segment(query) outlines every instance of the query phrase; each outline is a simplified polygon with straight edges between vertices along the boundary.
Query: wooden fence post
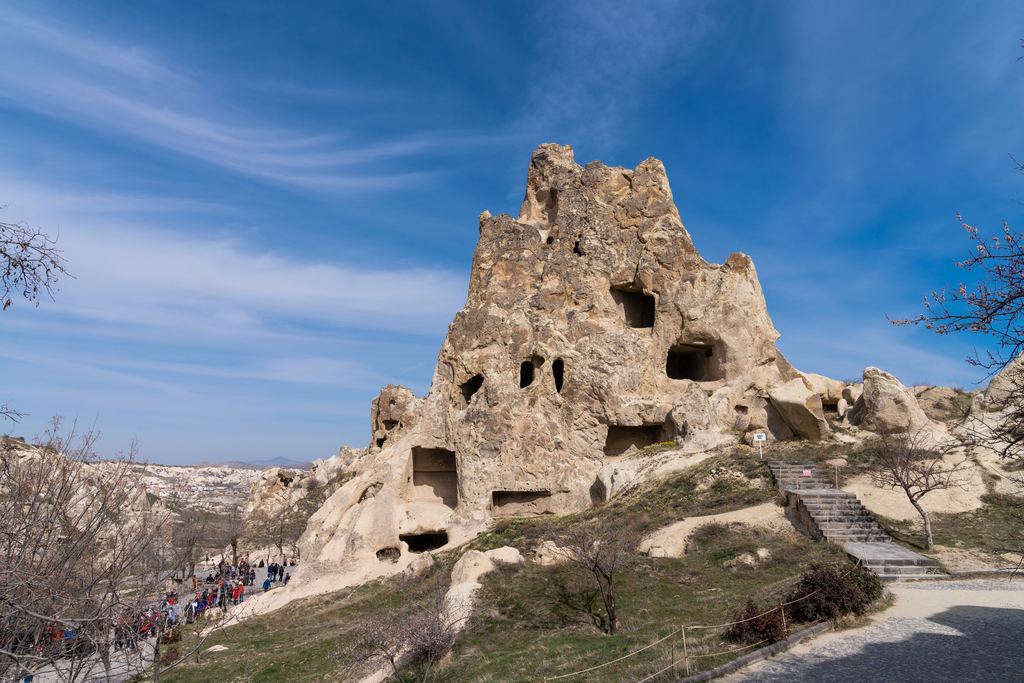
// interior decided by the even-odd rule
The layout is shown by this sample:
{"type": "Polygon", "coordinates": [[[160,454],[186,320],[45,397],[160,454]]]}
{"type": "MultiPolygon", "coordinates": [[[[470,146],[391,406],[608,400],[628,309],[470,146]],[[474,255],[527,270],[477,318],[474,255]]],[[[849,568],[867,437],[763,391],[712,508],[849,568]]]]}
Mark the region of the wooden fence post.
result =
{"type": "Polygon", "coordinates": [[[675,650],[675,634],[673,633],[671,640],[671,671],[674,677],[677,673],[676,661],[675,650]]]}
{"type": "Polygon", "coordinates": [[[690,673],[690,669],[688,657],[688,652],[686,638],[685,630],[685,626],[682,626],[681,628],[683,643],[684,655],[684,659],[687,677],[690,673]]]}

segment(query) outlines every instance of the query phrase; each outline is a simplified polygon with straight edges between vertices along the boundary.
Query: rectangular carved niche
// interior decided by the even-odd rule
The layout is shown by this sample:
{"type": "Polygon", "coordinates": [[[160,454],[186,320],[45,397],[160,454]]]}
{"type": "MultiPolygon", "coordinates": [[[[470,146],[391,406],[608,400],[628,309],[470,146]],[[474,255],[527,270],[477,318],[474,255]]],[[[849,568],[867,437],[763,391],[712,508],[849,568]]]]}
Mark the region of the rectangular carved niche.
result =
{"type": "Polygon", "coordinates": [[[455,453],[444,449],[436,449],[413,447],[412,452],[413,468],[411,502],[428,503],[440,503],[454,509],[458,502],[458,480],[455,453]]]}
{"type": "Polygon", "coordinates": [[[662,425],[629,426],[621,426],[609,425],[604,451],[605,457],[614,457],[622,454],[633,446],[639,449],[662,441],[662,425]]]}
{"type": "Polygon", "coordinates": [[[642,292],[623,289],[613,289],[610,293],[619,311],[627,325],[632,328],[650,328],[654,327],[656,302],[655,298],[642,292]]]}
{"type": "Polygon", "coordinates": [[[552,513],[551,502],[551,493],[546,491],[493,491],[492,496],[492,515],[496,517],[523,516],[531,516],[552,513]]]}
{"type": "Polygon", "coordinates": [[[722,379],[720,358],[716,356],[716,348],[710,345],[694,345],[680,344],[674,346],[669,350],[666,361],[666,374],[671,379],[686,379],[694,381],[711,381],[722,379]]]}

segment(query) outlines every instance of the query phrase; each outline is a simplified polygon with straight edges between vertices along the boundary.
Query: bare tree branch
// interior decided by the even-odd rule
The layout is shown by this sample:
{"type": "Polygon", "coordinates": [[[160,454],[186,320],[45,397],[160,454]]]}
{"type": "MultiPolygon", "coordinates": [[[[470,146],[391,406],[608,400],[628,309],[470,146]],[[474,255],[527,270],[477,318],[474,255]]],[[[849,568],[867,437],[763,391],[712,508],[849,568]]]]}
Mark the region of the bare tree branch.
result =
{"type": "Polygon", "coordinates": [[[101,461],[93,449],[99,434],[94,429],[79,430],[73,422],[67,430],[56,417],[38,447],[4,436],[0,442],[0,596],[0,680],[26,675],[45,664],[56,668],[62,680],[70,682],[92,676],[100,665],[109,672],[109,651],[115,640],[118,624],[126,612],[138,613],[157,588],[158,577],[148,560],[157,539],[157,529],[132,466],[137,453],[135,445],[112,461],[101,461]]]}
{"type": "Polygon", "coordinates": [[[965,487],[972,464],[965,458],[950,464],[942,457],[951,455],[944,449],[938,448],[929,442],[931,437],[920,431],[915,433],[904,433],[882,437],[880,445],[875,448],[874,463],[878,469],[872,473],[873,482],[880,487],[904,490],[909,501],[923,518],[926,541],[926,548],[931,551],[934,547],[930,516],[921,505],[921,499],[932,491],[965,487]]]}
{"type": "Polygon", "coordinates": [[[66,264],[61,251],[56,248],[56,239],[51,240],[47,234],[23,222],[15,223],[0,223],[0,299],[3,311],[12,305],[11,294],[20,295],[38,306],[40,293],[44,293],[52,299],[59,276],[66,274],[66,264]]]}
{"type": "Polygon", "coordinates": [[[594,580],[600,592],[607,616],[607,630],[610,635],[615,635],[618,625],[615,586],[616,573],[634,557],[641,535],[634,529],[602,530],[592,521],[579,521],[563,531],[553,533],[550,539],[560,548],[563,558],[594,580]]]}

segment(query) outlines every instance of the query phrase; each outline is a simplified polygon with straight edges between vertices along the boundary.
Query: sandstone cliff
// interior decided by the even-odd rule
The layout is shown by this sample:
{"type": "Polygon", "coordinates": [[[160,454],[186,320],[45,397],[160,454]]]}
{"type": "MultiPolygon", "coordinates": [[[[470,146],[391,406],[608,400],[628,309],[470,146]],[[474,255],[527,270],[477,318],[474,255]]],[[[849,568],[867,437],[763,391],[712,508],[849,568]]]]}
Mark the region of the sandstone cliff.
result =
{"type": "Polygon", "coordinates": [[[829,436],[822,399],[834,406],[844,386],[794,370],[774,347],[778,335],[771,322],[751,258],[739,252],[719,265],[703,261],[680,220],[662,163],[652,158],[632,170],[595,163],[576,165],[571,148],[548,143],[533,153],[520,217],[482,213],[466,306],[455,317],[440,352],[428,397],[420,400],[405,388],[388,386],[372,404],[373,439],[357,473],[313,516],[301,541],[304,560],[334,565],[369,562],[401,552],[470,538],[495,516],[565,512],[584,508],[603,488],[596,486],[598,470],[622,455],[657,442],[675,441],[695,451],[757,431],[781,439],[797,435],[816,440],[829,436]]]}

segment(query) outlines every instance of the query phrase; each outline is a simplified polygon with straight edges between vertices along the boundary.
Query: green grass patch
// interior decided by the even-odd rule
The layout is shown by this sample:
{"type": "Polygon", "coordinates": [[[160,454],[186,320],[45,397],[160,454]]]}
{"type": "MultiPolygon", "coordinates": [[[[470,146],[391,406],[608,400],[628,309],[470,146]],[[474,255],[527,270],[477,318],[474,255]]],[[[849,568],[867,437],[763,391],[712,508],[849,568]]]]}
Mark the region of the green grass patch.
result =
{"type": "MultiPolygon", "coordinates": [[[[1024,544],[1024,518],[1024,499],[1004,494],[987,494],[982,497],[983,506],[977,510],[960,513],[949,513],[933,512],[931,518],[935,544],[954,548],[973,549],[996,555],[1006,552],[1020,552],[1024,544]]],[[[925,547],[923,521],[918,517],[907,520],[896,520],[875,515],[880,525],[898,542],[920,551],[925,547]]],[[[922,506],[928,511],[928,496],[922,500],[922,506]]]]}
{"type": "MultiPolygon", "coordinates": [[[[589,578],[562,567],[541,567],[529,561],[520,567],[504,567],[483,577],[476,618],[448,661],[431,679],[449,683],[535,681],[608,662],[652,643],[682,626],[726,624],[750,597],[760,604],[780,601],[810,564],[843,561],[844,555],[831,544],[816,543],[794,535],[775,535],[739,525],[717,525],[700,528],[691,541],[691,554],[681,559],[634,557],[617,576],[619,634],[609,637],[602,628],[603,605],[589,578]],[[753,566],[722,567],[727,562],[762,548],[769,550],[770,558],[753,566]]],[[[345,659],[331,656],[354,642],[365,619],[384,610],[403,616],[422,611],[438,581],[444,582],[465,548],[435,555],[437,566],[424,580],[412,583],[396,578],[298,602],[215,635],[203,647],[224,644],[229,651],[203,655],[202,665],[192,661],[160,678],[168,683],[198,683],[205,680],[300,683],[304,681],[355,681],[369,669],[347,667],[345,659]]],[[[540,543],[581,519],[595,525],[607,535],[627,529],[648,532],[681,518],[723,513],[771,501],[776,495],[767,468],[749,448],[730,448],[663,481],[634,489],[606,504],[574,514],[498,520],[491,531],[481,535],[468,546],[482,551],[508,545],[530,557],[540,543]]],[[[670,665],[673,644],[668,640],[639,655],[600,670],[591,680],[636,680],[670,665]]],[[[738,648],[723,639],[723,629],[694,631],[686,639],[691,656],[738,648]]],[[[749,650],[691,660],[691,671],[708,670],[749,650]]],[[[191,649],[194,638],[188,635],[180,645],[183,652],[191,649]]],[[[681,641],[676,640],[677,656],[681,657],[681,641]]]]}

